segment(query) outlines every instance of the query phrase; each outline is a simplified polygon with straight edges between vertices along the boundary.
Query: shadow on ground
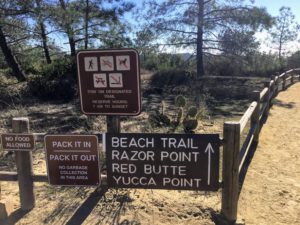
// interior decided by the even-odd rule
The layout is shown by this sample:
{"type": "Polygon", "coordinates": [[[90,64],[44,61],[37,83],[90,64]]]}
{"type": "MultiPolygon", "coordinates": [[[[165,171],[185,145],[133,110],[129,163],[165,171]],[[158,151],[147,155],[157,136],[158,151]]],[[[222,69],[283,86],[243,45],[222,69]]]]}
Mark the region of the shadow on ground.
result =
{"type": "Polygon", "coordinates": [[[295,102],[284,102],[280,100],[276,99],[273,100],[273,105],[274,105],[285,108],[290,109],[294,108],[295,106],[295,102]]]}
{"type": "Polygon", "coordinates": [[[16,210],[8,216],[8,218],[2,221],[0,221],[0,224],[7,225],[13,225],[15,224],[25,216],[29,211],[24,211],[20,208],[16,210]]]}

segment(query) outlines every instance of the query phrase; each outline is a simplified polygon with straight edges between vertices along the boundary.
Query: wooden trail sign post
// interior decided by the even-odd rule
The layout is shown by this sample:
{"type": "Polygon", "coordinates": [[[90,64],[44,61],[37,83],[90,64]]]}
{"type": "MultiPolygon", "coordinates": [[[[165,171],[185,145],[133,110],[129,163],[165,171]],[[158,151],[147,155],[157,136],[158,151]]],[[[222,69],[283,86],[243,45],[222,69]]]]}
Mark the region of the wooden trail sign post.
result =
{"type": "Polygon", "coordinates": [[[82,186],[94,185],[96,186],[100,184],[100,179],[98,145],[98,140],[96,136],[92,135],[47,135],[45,138],[45,144],[46,158],[49,182],[51,185],[82,186]]]}
{"type": "Polygon", "coordinates": [[[217,191],[219,187],[219,148],[220,144],[219,135],[215,134],[129,134],[124,133],[120,134],[104,134],[107,168],[107,181],[109,187],[120,188],[134,188],[157,189],[190,190],[196,190],[217,191]]]}
{"type": "MultiPolygon", "coordinates": [[[[29,210],[35,207],[35,199],[33,187],[33,180],[32,157],[32,152],[30,151],[16,151],[15,153],[16,157],[16,161],[18,177],[18,180],[20,196],[21,209],[24,210],[29,210]]],[[[21,117],[19,118],[13,118],[12,123],[12,127],[13,133],[28,133],[29,131],[29,119],[27,118],[21,117]]]]}

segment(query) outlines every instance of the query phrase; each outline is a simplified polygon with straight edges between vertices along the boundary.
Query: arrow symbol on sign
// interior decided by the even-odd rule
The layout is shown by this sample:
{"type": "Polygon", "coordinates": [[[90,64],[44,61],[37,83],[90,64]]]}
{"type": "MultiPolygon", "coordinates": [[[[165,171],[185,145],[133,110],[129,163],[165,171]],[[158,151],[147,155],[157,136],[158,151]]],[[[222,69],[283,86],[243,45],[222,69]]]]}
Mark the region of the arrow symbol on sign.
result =
{"type": "Polygon", "coordinates": [[[210,185],[211,168],[211,154],[215,153],[214,152],[214,150],[211,144],[212,143],[208,143],[208,144],[205,150],[205,153],[208,153],[208,175],[207,184],[210,185]]]}

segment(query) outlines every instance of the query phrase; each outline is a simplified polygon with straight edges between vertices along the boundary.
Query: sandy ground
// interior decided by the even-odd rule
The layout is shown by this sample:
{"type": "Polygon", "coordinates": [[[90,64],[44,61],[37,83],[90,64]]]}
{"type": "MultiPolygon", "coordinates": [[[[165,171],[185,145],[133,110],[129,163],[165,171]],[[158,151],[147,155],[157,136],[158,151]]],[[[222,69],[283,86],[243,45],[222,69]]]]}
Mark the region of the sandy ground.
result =
{"type": "MultiPolygon", "coordinates": [[[[33,225],[46,224],[84,224],[88,225],[101,224],[120,224],[124,225],[151,224],[161,225],[166,224],[197,224],[204,225],[215,224],[219,216],[221,196],[220,192],[211,193],[188,191],[145,190],[137,189],[111,189],[103,191],[95,191],[95,188],[75,187],[54,187],[44,183],[35,183],[36,207],[27,213],[19,209],[18,187],[16,182],[1,182],[2,199],[12,202],[14,210],[7,221],[0,224],[29,224],[33,225]]],[[[300,162],[299,158],[300,134],[300,83],[289,88],[286,92],[280,93],[262,130],[260,142],[248,171],[240,196],[238,221],[242,224],[300,224],[300,162]]],[[[46,169],[42,144],[34,154],[34,173],[45,173],[46,169]]],[[[201,125],[198,132],[221,132],[224,118],[214,121],[213,126],[201,125]]],[[[61,112],[52,112],[51,107],[58,108],[51,105],[46,109],[51,112],[44,121],[54,125],[50,132],[57,132],[55,121],[62,116],[61,112]]],[[[136,127],[146,118],[142,115],[135,121],[122,121],[127,124],[122,128],[128,132],[130,127],[136,127]]],[[[1,169],[8,170],[15,170],[12,156],[8,155],[6,161],[1,163],[1,169]]],[[[33,128],[39,131],[43,130],[36,119],[33,128]]],[[[66,111],[74,111],[69,106],[65,106],[66,111]]],[[[82,120],[77,119],[73,124],[78,124],[82,120]]],[[[44,118],[44,115],[38,114],[37,118],[44,118]]],[[[80,128],[76,127],[70,127],[76,131],[80,128]]]]}
{"type": "Polygon", "coordinates": [[[247,173],[240,197],[239,206],[239,218],[246,224],[253,224],[257,225],[270,224],[287,224],[292,225],[300,224],[300,130],[300,83],[292,86],[286,91],[280,93],[274,103],[267,121],[263,127],[261,132],[260,141],[247,173]]]}

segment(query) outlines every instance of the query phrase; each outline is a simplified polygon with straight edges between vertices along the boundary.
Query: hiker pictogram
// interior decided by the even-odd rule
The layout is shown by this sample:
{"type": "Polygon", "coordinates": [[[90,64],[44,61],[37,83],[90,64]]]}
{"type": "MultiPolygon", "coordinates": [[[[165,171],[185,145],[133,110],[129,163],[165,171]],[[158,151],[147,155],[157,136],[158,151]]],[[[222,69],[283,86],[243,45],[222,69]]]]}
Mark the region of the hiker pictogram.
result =
{"type": "Polygon", "coordinates": [[[94,74],[94,87],[97,88],[102,88],[107,87],[107,83],[106,74],[102,73],[104,74],[94,74]]]}
{"type": "Polygon", "coordinates": [[[123,55],[125,56],[116,56],[117,66],[117,70],[123,71],[130,70],[130,57],[127,55],[123,55]]]}
{"type": "Polygon", "coordinates": [[[109,86],[112,87],[123,87],[123,83],[122,74],[120,73],[113,73],[109,74],[109,86]]]}
{"type": "Polygon", "coordinates": [[[89,63],[89,69],[93,69],[93,60],[90,60],[89,63]]]}
{"type": "Polygon", "coordinates": [[[85,67],[85,71],[98,71],[97,57],[85,57],[84,59],[85,67]]]}
{"type": "Polygon", "coordinates": [[[102,72],[103,71],[113,71],[114,69],[114,60],[113,56],[102,56],[104,57],[100,57],[100,63],[102,72]]]}

